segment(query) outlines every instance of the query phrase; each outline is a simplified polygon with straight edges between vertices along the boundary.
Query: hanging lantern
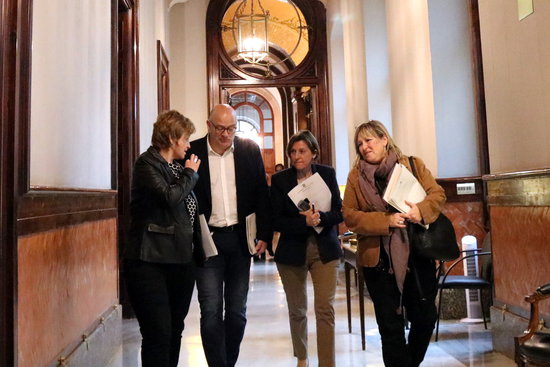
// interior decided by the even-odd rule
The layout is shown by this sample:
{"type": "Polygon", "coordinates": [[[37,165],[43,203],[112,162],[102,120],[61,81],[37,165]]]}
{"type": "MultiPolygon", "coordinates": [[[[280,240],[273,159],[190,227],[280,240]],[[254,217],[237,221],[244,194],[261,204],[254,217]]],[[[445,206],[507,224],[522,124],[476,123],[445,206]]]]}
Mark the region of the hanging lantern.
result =
{"type": "Polygon", "coordinates": [[[237,9],[233,21],[233,29],[236,34],[234,34],[237,45],[237,51],[239,56],[249,63],[256,64],[260,62],[269,55],[268,40],[268,24],[269,12],[264,10],[260,0],[242,0],[237,9]]]}

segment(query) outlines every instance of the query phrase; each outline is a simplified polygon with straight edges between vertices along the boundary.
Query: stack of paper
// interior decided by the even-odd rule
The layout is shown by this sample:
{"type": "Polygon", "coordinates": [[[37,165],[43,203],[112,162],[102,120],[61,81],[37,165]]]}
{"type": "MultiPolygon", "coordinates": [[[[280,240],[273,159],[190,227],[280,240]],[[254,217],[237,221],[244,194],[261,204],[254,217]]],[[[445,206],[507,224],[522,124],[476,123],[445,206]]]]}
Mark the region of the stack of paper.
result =
{"type": "MultiPolygon", "coordinates": [[[[206,259],[218,255],[218,252],[208,225],[206,220],[204,214],[200,214],[199,218],[201,229],[201,236],[202,244],[206,259]]],[[[256,214],[252,213],[246,217],[246,231],[248,248],[251,255],[256,255],[256,235],[257,231],[256,222],[256,214]]]]}
{"type": "Polygon", "coordinates": [[[201,236],[202,244],[206,260],[207,258],[218,255],[218,252],[214,242],[209,228],[206,220],[204,214],[199,214],[199,218],[201,230],[201,236]]]}
{"type": "Polygon", "coordinates": [[[393,171],[383,196],[384,200],[399,211],[406,214],[411,208],[404,202],[407,201],[417,204],[416,203],[420,202],[426,197],[426,193],[422,186],[412,173],[403,165],[397,162],[393,171]]]}
{"type": "MultiPolygon", "coordinates": [[[[327,212],[331,210],[331,206],[332,194],[326,183],[318,173],[315,173],[304,181],[293,188],[288,194],[290,198],[300,211],[301,209],[299,203],[302,201],[306,201],[314,205],[316,210],[323,212],[327,212]]],[[[317,233],[321,232],[323,228],[319,226],[320,227],[313,227],[317,233]]]]}

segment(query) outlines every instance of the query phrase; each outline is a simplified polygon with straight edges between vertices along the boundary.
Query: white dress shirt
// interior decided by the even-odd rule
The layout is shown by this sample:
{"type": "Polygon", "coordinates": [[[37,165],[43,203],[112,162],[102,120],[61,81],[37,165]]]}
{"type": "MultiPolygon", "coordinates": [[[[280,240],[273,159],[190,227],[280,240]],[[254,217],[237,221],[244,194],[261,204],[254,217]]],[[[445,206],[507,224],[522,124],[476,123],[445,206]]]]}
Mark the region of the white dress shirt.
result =
{"type": "Polygon", "coordinates": [[[224,227],[233,225],[238,223],[236,186],[234,156],[234,144],[221,155],[215,152],[210,145],[207,137],[207,143],[212,203],[212,209],[210,218],[208,224],[215,227],[224,227]]]}

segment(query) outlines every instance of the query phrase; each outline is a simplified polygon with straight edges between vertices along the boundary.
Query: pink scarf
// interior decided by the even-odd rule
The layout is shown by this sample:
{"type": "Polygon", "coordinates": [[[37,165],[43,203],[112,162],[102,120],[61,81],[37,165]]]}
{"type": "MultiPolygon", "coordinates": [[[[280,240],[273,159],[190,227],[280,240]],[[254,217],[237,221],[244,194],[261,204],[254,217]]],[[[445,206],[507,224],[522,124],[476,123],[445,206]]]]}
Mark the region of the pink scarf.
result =
{"type": "MultiPolygon", "coordinates": [[[[384,192],[379,192],[375,183],[377,179],[387,182],[397,161],[397,155],[391,150],[387,157],[379,164],[371,164],[362,159],[359,161],[359,185],[361,193],[367,202],[375,208],[375,211],[384,212],[389,212],[390,207],[382,198],[384,192]]],[[[395,274],[397,285],[402,294],[403,286],[407,270],[410,250],[406,228],[390,228],[390,234],[387,236],[381,236],[383,246],[390,260],[390,272],[395,274]]]]}

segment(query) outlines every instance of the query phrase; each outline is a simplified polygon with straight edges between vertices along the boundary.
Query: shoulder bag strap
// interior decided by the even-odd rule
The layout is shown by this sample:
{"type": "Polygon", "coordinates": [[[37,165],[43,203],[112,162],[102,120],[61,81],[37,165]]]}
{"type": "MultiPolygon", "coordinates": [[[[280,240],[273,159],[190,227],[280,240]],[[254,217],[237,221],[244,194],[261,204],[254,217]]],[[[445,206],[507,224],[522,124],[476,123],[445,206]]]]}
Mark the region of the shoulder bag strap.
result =
{"type": "Polygon", "coordinates": [[[414,176],[418,179],[418,176],[416,168],[414,161],[413,156],[409,156],[408,158],[410,166],[411,166],[412,172],[414,176]]]}

